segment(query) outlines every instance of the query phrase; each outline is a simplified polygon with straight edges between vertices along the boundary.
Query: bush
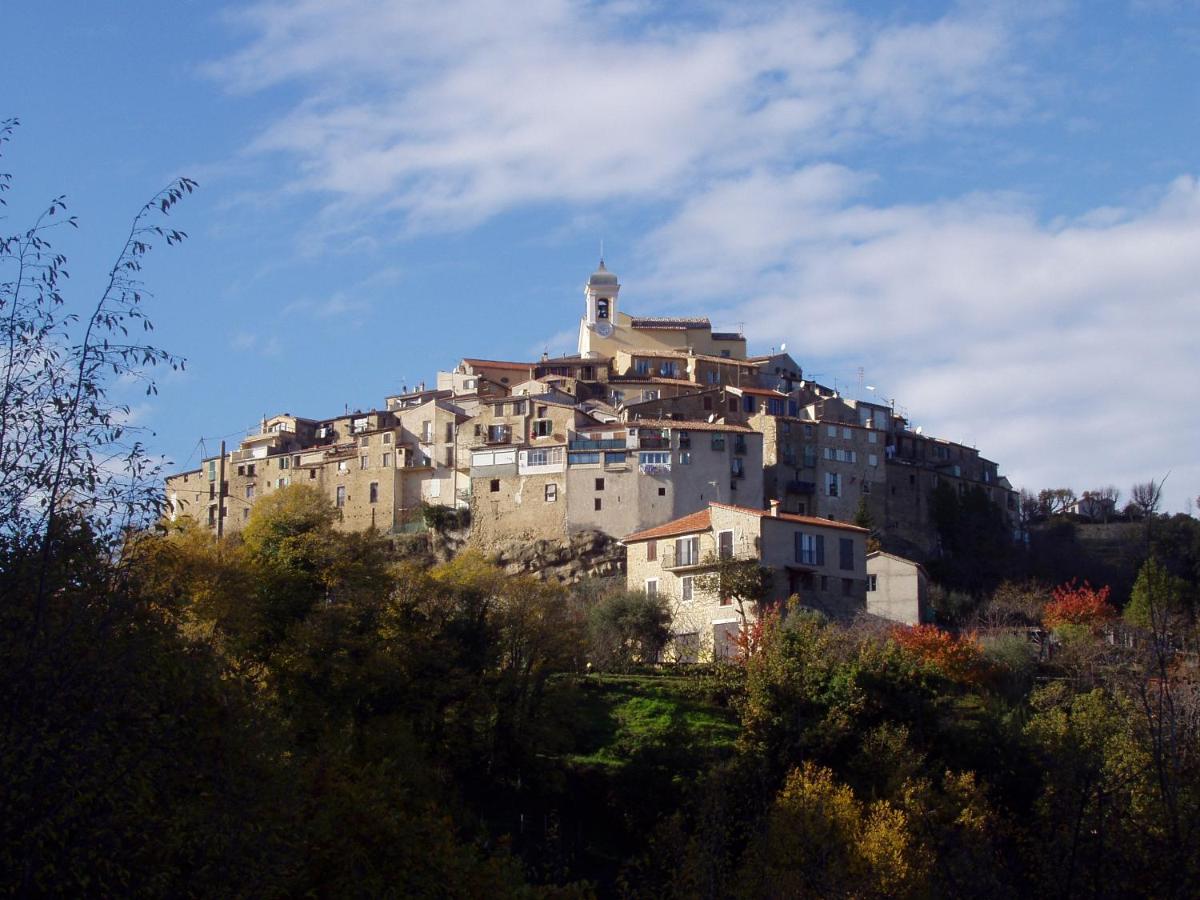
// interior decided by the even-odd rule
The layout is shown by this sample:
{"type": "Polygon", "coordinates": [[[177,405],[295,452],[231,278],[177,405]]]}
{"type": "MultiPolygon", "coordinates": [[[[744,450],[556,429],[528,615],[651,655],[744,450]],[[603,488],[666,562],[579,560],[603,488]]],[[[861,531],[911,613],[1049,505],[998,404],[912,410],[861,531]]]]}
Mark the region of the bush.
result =
{"type": "Polygon", "coordinates": [[[587,626],[589,661],[603,671],[626,672],[639,663],[654,662],[669,639],[671,615],[664,598],[635,591],[623,591],[600,597],[588,610],[587,626]]]}

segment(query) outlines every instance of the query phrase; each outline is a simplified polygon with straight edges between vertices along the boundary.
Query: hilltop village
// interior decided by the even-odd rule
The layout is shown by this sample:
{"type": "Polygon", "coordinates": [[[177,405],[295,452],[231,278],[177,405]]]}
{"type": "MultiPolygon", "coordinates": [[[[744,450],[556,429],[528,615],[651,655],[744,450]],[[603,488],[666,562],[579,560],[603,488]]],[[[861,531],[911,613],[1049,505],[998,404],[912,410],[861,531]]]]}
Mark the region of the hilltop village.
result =
{"type": "Polygon", "coordinates": [[[487,552],[513,543],[558,542],[597,532],[626,546],[628,586],[669,595],[677,604],[676,636],[704,635],[700,643],[719,650],[744,619],[731,613],[729,597],[701,602],[696,579],[711,559],[755,559],[773,572],[772,591],[841,617],[864,607],[912,624],[925,618],[924,600],[914,586],[897,608],[885,583],[924,583],[920,564],[940,553],[930,500],[942,483],[963,495],[977,488],[1013,522],[1019,501],[1008,480],[974,448],[920,433],[889,404],[852,399],[806,377],[800,364],[785,352],[748,356],[744,334],[714,331],[707,317],[642,317],[622,311],[618,278],[601,263],[585,284],[576,355],[526,362],[467,357],[435,380],[386,398],[382,407],[319,419],[284,413],[268,418],[236,448],[166,480],[169,517],[190,516],[224,536],[242,529],[256,500],[293,483],[315,486],[340,510],[341,528],[398,534],[421,528],[429,507],[451,510],[469,524],[468,544],[487,552]]]}

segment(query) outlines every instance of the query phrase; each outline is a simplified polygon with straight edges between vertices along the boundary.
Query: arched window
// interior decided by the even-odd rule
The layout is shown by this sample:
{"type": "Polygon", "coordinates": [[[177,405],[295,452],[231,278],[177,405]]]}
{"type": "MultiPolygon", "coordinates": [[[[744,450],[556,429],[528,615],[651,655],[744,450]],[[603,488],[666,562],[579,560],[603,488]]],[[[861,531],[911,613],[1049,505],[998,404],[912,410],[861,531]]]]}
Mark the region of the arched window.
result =
{"type": "Polygon", "coordinates": [[[597,319],[609,319],[609,300],[606,298],[599,298],[597,301],[597,319]]]}

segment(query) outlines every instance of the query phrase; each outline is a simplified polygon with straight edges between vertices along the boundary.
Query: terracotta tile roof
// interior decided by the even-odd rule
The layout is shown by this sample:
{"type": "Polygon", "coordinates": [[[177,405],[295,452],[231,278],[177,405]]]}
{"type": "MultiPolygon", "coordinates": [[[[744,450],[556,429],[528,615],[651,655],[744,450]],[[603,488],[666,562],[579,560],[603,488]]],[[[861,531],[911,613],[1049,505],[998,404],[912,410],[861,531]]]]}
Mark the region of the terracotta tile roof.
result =
{"type": "Polygon", "coordinates": [[[765,396],[779,398],[788,398],[787,394],[773,389],[769,389],[750,387],[740,387],[729,385],[729,389],[735,391],[739,391],[744,394],[749,394],[759,396],[765,396]]]}
{"type": "Polygon", "coordinates": [[[654,329],[681,330],[707,328],[711,327],[708,317],[631,317],[631,327],[638,329],[654,329]]]}
{"type": "Polygon", "coordinates": [[[492,368],[515,369],[529,369],[536,368],[537,364],[524,362],[512,362],[493,360],[474,358],[463,358],[463,362],[475,366],[480,366],[492,368]]]}
{"type": "Polygon", "coordinates": [[[635,419],[625,422],[630,427],[669,428],[678,431],[705,431],[730,432],[748,434],[760,434],[754,429],[746,426],[718,423],[711,423],[704,421],[674,420],[644,419],[635,419]]]}
{"type": "Polygon", "coordinates": [[[706,508],[698,512],[687,515],[655,527],[631,534],[622,539],[622,543],[634,542],[690,533],[707,530],[711,527],[710,509],[706,508]]]}
{"type": "Polygon", "coordinates": [[[617,376],[609,379],[609,384],[661,384],[696,387],[704,387],[697,382],[685,379],[676,379],[659,376],[638,376],[617,376]]]}
{"type": "Polygon", "coordinates": [[[867,534],[869,530],[852,524],[816,517],[781,512],[777,515],[772,515],[769,510],[732,505],[710,501],[710,506],[723,508],[768,519],[775,519],[820,527],[825,527],[851,531],[867,534]]]}

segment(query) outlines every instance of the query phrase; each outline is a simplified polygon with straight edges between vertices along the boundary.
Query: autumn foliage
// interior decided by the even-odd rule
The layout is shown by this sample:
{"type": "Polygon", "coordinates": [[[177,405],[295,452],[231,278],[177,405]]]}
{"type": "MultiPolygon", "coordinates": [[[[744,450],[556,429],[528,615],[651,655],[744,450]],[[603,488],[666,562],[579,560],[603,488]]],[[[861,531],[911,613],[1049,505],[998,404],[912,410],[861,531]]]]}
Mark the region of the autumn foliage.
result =
{"type": "Polygon", "coordinates": [[[967,682],[978,681],[982,674],[983,656],[981,648],[974,634],[956,635],[929,624],[908,627],[902,626],[893,630],[892,638],[900,647],[918,657],[926,664],[938,670],[952,681],[967,682]]]}
{"type": "Polygon", "coordinates": [[[1108,586],[1095,589],[1086,580],[1080,585],[1074,579],[1054,589],[1051,601],[1045,605],[1043,612],[1043,624],[1051,629],[1066,625],[1096,626],[1115,616],[1115,611],[1108,601],[1110,590],[1108,586]]]}

